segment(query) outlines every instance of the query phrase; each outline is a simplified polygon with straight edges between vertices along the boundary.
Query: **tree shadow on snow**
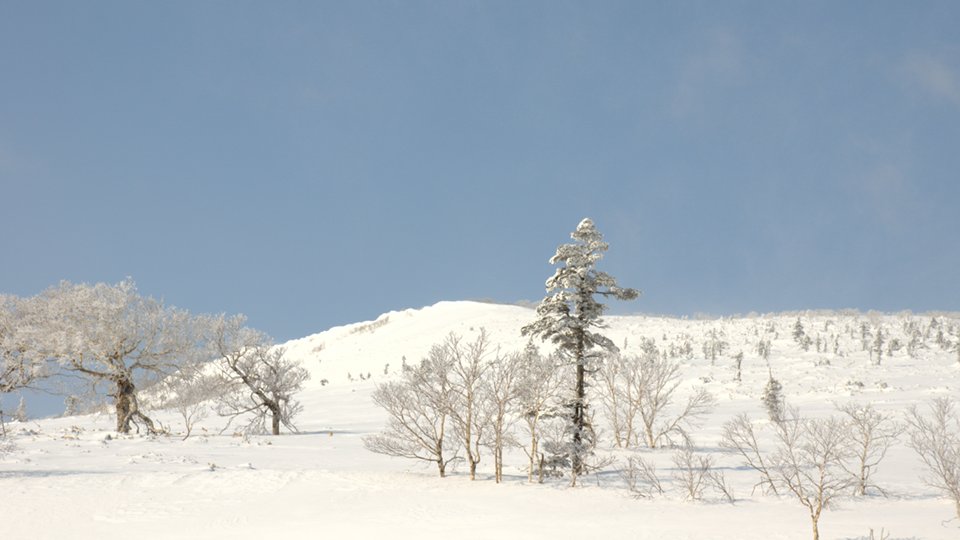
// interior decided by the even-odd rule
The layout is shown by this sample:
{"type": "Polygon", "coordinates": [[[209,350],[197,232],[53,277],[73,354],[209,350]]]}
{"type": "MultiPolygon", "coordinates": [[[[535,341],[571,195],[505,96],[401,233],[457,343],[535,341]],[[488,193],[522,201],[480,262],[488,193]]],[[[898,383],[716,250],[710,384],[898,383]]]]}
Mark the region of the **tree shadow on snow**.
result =
{"type": "Polygon", "coordinates": [[[87,476],[116,474],[115,472],[105,471],[75,470],[40,470],[18,471],[6,471],[0,470],[0,480],[18,478],[46,478],[66,476],[74,476],[89,475],[87,476]]]}

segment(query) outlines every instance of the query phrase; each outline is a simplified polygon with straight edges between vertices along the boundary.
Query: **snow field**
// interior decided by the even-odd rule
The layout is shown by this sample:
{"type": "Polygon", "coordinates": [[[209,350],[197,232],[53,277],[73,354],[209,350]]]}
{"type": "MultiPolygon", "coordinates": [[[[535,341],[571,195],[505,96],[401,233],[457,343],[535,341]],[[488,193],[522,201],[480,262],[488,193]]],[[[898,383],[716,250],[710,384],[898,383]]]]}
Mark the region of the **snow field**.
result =
{"type": "MultiPolygon", "coordinates": [[[[602,437],[599,454],[624,460],[633,454],[656,463],[668,493],[661,498],[637,500],[631,497],[614,466],[581,479],[582,488],[569,489],[563,479],[527,485],[524,452],[515,449],[507,456],[504,485],[493,484],[492,457],[484,455],[478,480],[470,483],[462,466],[446,479],[437,478],[434,466],[375,454],[363,449],[362,436],[380,431],[386,416],[369,399],[376,384],[397,374],[403,359],[414,364],[451,330],[472,338],[482,326],[505,353],[521,349],[526,343],[518,329],[532,319],[533,311],[521,307],[465,302],[444,302],[428,308],[387,313],[373,322],[340,327],[287,343],[288,356],[299,359],[312,375],[300,397],[305,409],[297,421],[301,434],[245,438],[217,434],[225,420],[212,416],[203,421],[189,440],[115,435],[111,414],[52,419],[10,425],[16,449],[0,458],[1,538],[293,538],[325,536],[360,538],[470,538],[805,539],[811,537],[807,511],[792,499],[750,493],[759,476],[718,445],[723,423],[744,411],[761,427],[768,421],[758,398],[768,376],[767,365],[750,346],[766,335],[773,345],[769,363],[789,402],[806,415],[820,417],[835,413],[833,404],[853,401],[898,414],[935,396],[960,397],[960,366],[954,352],[924,347],[913,359],[902,350],[874,365],[853,334],[863,320],[890,330],[891,336],[904,338],[904,319],[929,324],[930,316],[839,314],[800,314],[809,333],[839,336],[843,356],[800,350],[790,334],[797,315],[699,321],[652,317],[608,317],[608,334],[628,354],[637,351],[642,337],[653,339],[663,350],[689,336],[694,348],[691,358],[682,358],[682,400],[694,385],[705,385],[719,401],[693,436],[699,453],[711,455],[738,497],[732,506],[709,494],[704,501],[686,501],[671,482],[673,449],[610,449],[610,436],[602,437]],[[709,330],[721,329],[730,348],[712,364],[699,348],[709,330]],[[733,381],[732,354],[744,351],[742,383],[733,381]],[[772,324],[777,330],[768,334],[757,331],[772,324]]],[[[922,465],[902,438],[881,464],[874,478],[891,496],[846,497],[820,519],[821,538],[858,540],[883,527],[895,538],[956,539],[960,534],[951,503],[921,481],[922,465]]],[[[176,433],[183,423],[172,411],[158,411],[154,416],[176,433]]]]}

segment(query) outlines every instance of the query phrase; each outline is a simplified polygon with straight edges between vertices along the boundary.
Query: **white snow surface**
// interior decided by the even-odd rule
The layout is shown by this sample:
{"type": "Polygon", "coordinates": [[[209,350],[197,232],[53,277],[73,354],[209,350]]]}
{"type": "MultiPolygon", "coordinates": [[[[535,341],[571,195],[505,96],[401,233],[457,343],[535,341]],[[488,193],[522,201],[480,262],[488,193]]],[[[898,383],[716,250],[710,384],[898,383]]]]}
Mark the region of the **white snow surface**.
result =
{"type": "MultiPolygon", "coordinates": [[[[0,539],[89,538],[93,539],[242,538],[458,538],[810,539],[808,512],[794,499],[750,492],[759,477],[736,456],[718,447],[722,423],[745,411],[762,426],[766,421],[759,398],[768,376],[767,366],[753,348],[760,336],[772,337],[770,364],[789,402],[810,417],[830,415],[836,403],[868,403],[895,415],[938,396],[960,397],[960,367],[956,352],[927,346],[911,358],[901,349],[875,366],[855,335],[864,321],[904,340],[905,320],[927,329],[931,316],[816,312],[707,320],[643,316],[606,317],[608,335],[627,353],[637,351],[642,338],[654,339],[662,349],[689,336],[695,349],[691,358],[682,358],[684,395],[697,384],[705,385],[718,398],[718,405],[693,435],[699,452],[710,454],[733,486],[738,500],[732,505],[712,496],[697,502],[685,501],[678,489],[653,499],[633,499],[613,465],[570,488],[566,479],[528,484],[523,451],[508,454],[503,485],[493,482],[492,457],[484,454],[477,481],[469,481],[463,466],[442,480],[431,465],[371,453],[363,447],[362,437],[380,431],[386,418],[369,397],[376,384],[396,376],[404,360],[414,364],[451,331],[472,339],[482,327],[503,352],[520,351],[528,340],[519,331],[536,316],[529,308],[473,302],[443,302],[427,308],[386,313],[374,321],[339,327],[285,344],[289,356],[300,360],[312,375],[300,397],[305,409],[296,421],[301,433],[246,438],[219,432],[226,421],[211,414],[187,441],[181,440],[182,420],[170,410],[151,413],[173,432],[168,438],[115,434],[111,412],[8,424],[10,451],[0,453],[0,539]],[[839,334],[842,355],[801,351],[790,335],[799,314],[809,336],[839,334]],[[730,348],[711,365],[700,348],[709,330],[721,330],[730,348]],[[732,356],[743,350],[743,382],[735,383],[732,356]]],[[[959,539],[960,527],[951,502],[921,480],[926,471],[903,437],[882,462],[875,478],[889,496],[844,497],[820,519],[823,539],[867,539],[870,529],[892,531],[890,538],[959,539]]],[[[613,449],[607,436],[599,452],[621,458],[636,454],[657,463],[669,485],[672,449],[613,449]]],[[[960,319],[948,314],[938,317],[943,325],[960,325],[960,319]]]]}

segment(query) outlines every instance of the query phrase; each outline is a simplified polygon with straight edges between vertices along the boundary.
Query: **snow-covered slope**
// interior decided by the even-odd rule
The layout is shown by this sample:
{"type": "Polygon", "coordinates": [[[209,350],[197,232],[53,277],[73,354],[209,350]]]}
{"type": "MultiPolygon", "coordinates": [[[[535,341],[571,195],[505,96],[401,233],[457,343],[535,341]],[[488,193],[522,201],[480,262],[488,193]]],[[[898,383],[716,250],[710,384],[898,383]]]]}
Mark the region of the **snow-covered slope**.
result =
{"type": "MultiPolygon", "coordinates": [[[[490,457],[481,462],[481,479],[471,483],[462,473],[441,480],[424,464],[368,453],[361,437],[380,430],[386,416],[369,399],[375,384],[396,376],[403,361],[415,363],[451,331],[471,339],[483,328],[504,353],[519,350],[527,343],[519,329],[535,317],[529,308],[472,302],[443,302],[426,308],[387,313],[373,321],[339,327],[284,344],[290,357],[300,360],[313,376],[300,396],[305,409],[297,421],[302,434],[246,438],[216,434],[225,421],[210,416],[199,434],[189,439],[115,436],[109,414],[44,420],[9,426],[14,449],[0,456],[0,538],[294,538],[323,536],[361,538],[543,538],[604,537],[617,538],[802,539],[811,537],[805,510],[794,500],[751,493],[757,478],[736,456],[717,448],[723,423],[742,411],[764,423],[759,396],[771,372],[782,382],[787,399],[809,416],[831,415],[836,403],[869,403],[896,415],[935,396],[960,397],[960,363],[954,348],[960,340],[960,319],[955,315],[800,313],[732,319],[695,320],[642,316],[609,317],[607,333],[626,354],[637,353],[646,339],[682,364],[682,394],[704,385],[717,397],[718,405],[693,435],[700,452],[711,456],[732,484],[738,503],[686,502],[675,490],[653,500],[634,500],[613,466],[570,490],[563,481],[527,485],[522,451],[508,455],[505,484],[496,486],[490,478],[490,457]],[[798,317],[810,342],[807,351],[792,337],[798,317]],[[734,356],[743,351],[742,382],[735,381],[734,356]],[[757,353],[758,342],[770,342],[769,362],[757,353]],[[707,355],[710,346],[724,350],[712,360],[707,355]],[[874,353],[879,332],[882,355],[874,353]]],[[[875,477],[890,495],[844,499],[821,519],[822,538],[865,538],[870,528],[892,530],[892,538],[960,539],[960,529],[950,503],[922,481],[923,468],[911,450],[902,443],[892,449],[875,477]]],[[[618,459],[638,454],[660,466],[669,489],[671,481],[671,450],[612,450],[607,440],[602,451],[618,459]]],[[[158,410],[155,415],[176,434],[183,426],[175,414],[158,410]]]]}
{"type": "Polygon", "coordinates": [[[520,327],[529,322],[534,314],[533,310],[515,306],[470,302],[441,302],[430,307],[385,313],[375,320],[338,327],[283,344],[289,357],[299,360],[311,373],[310,387],[318,387],[324,379],[331,383],[349,381],[348,375],[357,379],[369,375],[381,378],[385,371],[396,373],[403,361],[414,362],[424,357],[432,346],[451,333],[466,336],[475,335],[481,328],[485,329],[492,341],[507,350],[519,350],[527,340],[520,335],[520,327]]]}

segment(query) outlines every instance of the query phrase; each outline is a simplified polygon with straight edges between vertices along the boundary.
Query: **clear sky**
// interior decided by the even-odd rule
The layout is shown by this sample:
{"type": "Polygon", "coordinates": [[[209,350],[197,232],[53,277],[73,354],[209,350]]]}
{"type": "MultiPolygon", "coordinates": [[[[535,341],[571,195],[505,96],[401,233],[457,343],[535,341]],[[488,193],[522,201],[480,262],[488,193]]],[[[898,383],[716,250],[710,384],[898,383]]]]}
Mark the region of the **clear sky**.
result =
{"type": "Polygon", "coordinates": [[[618,312],[727,314],[817,308],[960,310],[960,2],[749,2],[375,1],[326,2],[170,1],[0,1],[0,291],[29,296],[61,280],[117,282],[131,275],[142,292],[195,312],[245,313],[252,324],[282,341],[400,309],[456,299],[539,300],[552,269],[546,261],[584,216],[591,216],[612,246],[601,267],[645,295],[618,312]]]}

